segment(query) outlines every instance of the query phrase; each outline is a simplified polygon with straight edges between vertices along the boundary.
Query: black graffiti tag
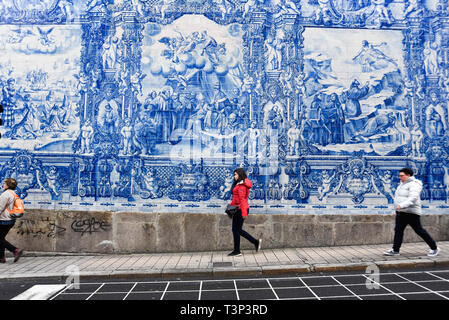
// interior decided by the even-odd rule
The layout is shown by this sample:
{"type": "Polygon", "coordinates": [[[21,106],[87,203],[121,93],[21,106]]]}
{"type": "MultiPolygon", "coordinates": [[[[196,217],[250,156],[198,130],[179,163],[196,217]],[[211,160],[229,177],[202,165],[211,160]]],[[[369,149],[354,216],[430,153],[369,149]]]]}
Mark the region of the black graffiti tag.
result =
{"type": "Polygon", "coordinates": [[[38,221],[23,219],[20,220],[17,226],[17,234],[22,235],[32,235],[33,237],[44,236],[51,238],[55,238],[56,236],[65,232],[66,228],[57,225],[55,221],[51,220],[47,217],[48,218],[42,218],[38,221]]]}
{"type": "Polygon", "coordinates": [[[111,226],[104,221],[98,221],[94,218],[89,218],[91,219],[78,220],[74,220],[72,224],[71,225],[72,230],[75,232],[81,233],[82,236],[86,233],[91,234],[97,232],[108,231],[110,227],[111,226]]]}

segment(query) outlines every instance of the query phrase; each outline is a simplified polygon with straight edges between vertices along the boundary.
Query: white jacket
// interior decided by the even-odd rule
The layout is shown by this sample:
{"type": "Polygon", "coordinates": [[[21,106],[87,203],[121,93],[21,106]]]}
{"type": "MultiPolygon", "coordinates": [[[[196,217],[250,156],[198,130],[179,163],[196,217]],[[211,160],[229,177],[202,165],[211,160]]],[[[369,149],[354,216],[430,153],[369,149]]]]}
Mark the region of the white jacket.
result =
{"type": "Polygon", "coordinates": [[[401,209],[400,208],[399,212],[404,212],[416,214],[420,215],[422,213],[421,206],[421,201],[420,196],[422,189],[422,182],[412,176],[408,180],[403,183],[401,182],[395,192],[394,204],[395,208],[399,205],[401,209]]]}

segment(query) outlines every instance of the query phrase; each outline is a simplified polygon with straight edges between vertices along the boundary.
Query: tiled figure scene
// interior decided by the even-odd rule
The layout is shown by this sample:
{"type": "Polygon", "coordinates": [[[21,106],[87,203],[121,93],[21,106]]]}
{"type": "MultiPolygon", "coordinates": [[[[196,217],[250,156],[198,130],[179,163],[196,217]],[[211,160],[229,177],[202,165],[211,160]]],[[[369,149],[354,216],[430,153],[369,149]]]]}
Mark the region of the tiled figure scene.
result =
{"type": "Polygon", "coordinates": [[[424,213],[442,213],[447,210],[449,153],[448,115],[449,69],[449,14],[447,1],[439,0],[344,0],[0,0],[0,75],[1,101],[0,178],[13,177],[19,182],[19,193],[29,208],[113,211],[221,212],[230,197],[233,169],[240,167],[246,169],[253,184],[250,195],[252,213],[390,213],[399,169],[410,166],[423,183],[424,213]]]}

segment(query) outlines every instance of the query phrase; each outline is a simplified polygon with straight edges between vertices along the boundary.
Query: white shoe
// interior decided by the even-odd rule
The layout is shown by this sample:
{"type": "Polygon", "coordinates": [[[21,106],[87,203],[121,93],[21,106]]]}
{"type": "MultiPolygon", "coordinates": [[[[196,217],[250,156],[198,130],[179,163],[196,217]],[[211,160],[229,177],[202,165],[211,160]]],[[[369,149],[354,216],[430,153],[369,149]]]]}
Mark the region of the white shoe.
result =
{"type": "Polygon", "coordinates": [[[392,249],[389,250],[385,252],[384,253],[385,256],[399,256],[400,254],[400,253],[395,251],[392,249]]]}
{"type": "Polygon", "coordinates": [[[440,248],[439,250],[438,246],[436,250],[429,250],[428,256],[430,257],[434,257],[438,255],[440,251],[440,248]]]}
{"type": "Polygon", "coordinates": [[[256,247],[256,252],[260,251],[261,249],[261,247],[262,239],[258,239],[258,243],[256,247]]]}

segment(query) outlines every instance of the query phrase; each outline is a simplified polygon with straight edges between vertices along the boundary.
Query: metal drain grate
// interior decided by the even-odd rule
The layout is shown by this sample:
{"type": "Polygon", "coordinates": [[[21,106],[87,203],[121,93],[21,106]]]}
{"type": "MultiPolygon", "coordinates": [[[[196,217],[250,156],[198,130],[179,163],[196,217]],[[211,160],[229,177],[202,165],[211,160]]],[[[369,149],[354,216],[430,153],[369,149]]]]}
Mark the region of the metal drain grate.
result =
{"type": "Polygon", "coordinates": [[[231,262],[214,262],[213,265],[213,267],[232,267],[233,265],[233,263],[231,262]]]}

